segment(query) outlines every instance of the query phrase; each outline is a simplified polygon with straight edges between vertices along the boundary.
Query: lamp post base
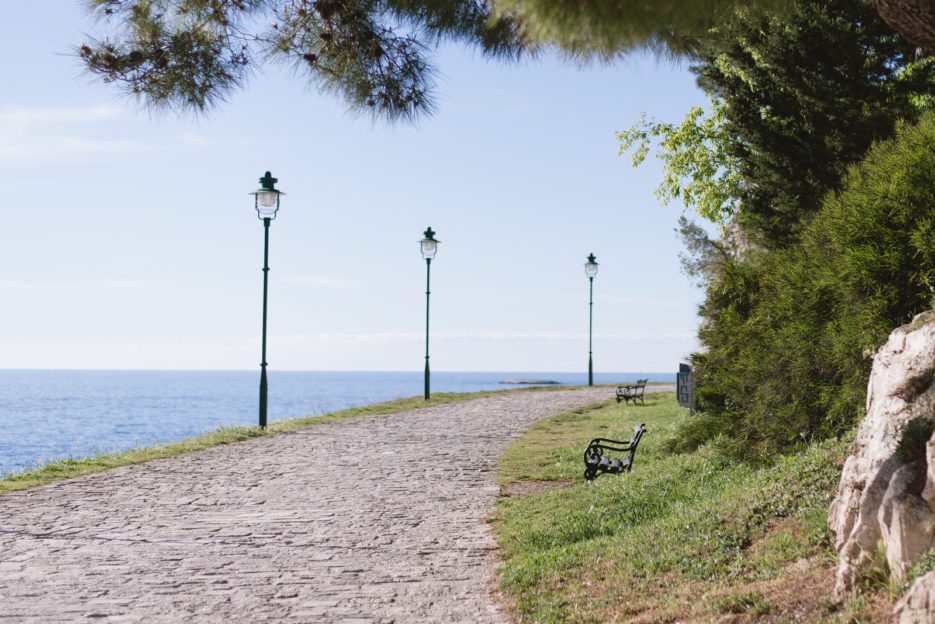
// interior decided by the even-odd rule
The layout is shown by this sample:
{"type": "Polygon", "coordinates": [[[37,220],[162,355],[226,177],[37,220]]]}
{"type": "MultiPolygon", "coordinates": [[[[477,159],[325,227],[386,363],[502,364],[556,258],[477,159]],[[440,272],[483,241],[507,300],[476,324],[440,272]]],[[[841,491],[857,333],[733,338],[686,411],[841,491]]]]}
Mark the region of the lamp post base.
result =
{"type": "Polygon", "coordinates": [[[424,378],[424,398],[426,401],[430,400],[430,374],[429,365],[427,361],[426,364],[424,378]]]}
{"type": "Polygon", "coordinates": [[[267,426],[267,410],[268,388],[266,369],[264,365],[261,371],[261,375],[259,395],[259,427],[265,429],[267,426]]]}

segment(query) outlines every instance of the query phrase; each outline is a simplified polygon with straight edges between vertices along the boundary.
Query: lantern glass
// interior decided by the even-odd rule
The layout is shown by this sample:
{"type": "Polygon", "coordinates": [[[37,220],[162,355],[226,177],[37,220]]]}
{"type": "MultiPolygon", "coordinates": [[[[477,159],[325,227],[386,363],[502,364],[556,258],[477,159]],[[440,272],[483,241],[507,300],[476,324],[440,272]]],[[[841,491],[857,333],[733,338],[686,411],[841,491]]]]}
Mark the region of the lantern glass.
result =
{"type": "Polygon", "coordinates": [[[432,239],[426,238],[421,241],[421,251],[423,258],[428,259],[434,258],[437,252],[437,241],[432,239]]]}
{"type": "Polygon", "coordinates": [[[596,276],[598,272],[598,263],[593,261],[589,261],[584,264],[585,272],[587,277],[592,278],[596,276]]]}
{"type": "Polygon", "coordinates": [[[262,189],[252,193],[255,197],[255,206],[259,218],[263,219],[267,218],[274,219],[279,208],[279,200],[280,192],[262,189]]]}
{"type": "Polygon", "coordinates": [[[278,199],[278,193],[274,191],[259,191],[256,193],[257,205],[263,208],[270,208],[275,207],[278,199]]]}

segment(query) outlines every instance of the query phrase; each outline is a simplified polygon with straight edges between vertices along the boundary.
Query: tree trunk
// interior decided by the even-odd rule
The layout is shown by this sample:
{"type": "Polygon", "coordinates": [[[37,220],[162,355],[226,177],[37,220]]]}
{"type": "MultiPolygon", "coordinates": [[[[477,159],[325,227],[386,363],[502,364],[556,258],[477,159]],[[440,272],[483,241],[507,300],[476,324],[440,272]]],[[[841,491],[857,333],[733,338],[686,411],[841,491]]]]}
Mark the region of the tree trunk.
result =
{"type": "Polygon", "coordinates": [[[935,53],[935,0],[874,0],[874,4],[878,12],[884,21],[910,41],[920,46],[924,52],[930,54],[935,53]]]}

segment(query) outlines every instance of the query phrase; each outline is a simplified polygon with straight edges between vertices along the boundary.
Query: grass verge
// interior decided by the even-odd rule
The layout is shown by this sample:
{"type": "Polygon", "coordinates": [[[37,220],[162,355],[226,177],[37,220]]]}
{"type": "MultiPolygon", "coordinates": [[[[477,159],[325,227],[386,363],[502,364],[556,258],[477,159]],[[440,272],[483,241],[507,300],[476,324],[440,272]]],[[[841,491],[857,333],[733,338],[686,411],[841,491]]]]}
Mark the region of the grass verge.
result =
{"type": "Polygon", "coordinates": [[[249,439],[352,418],[393,413],[488,396],[500,392],[516,392],[524,389],[515,390],[463,393],[435,393],[428,402],[420,397],[405,398],[359,407],[346,409],[323,415],[276,421],[269,424],[266,430],[255,427],[234,426],[221,428],[204,434],[174,442],[124,451],[100,454],[92,457],[63,459],[45,464],[33,470],[12,473],[0,478],[0,495],[13,491],[25,489],[110,469],[178,455],[216,446],[238,442],[249,439]]]}
{"type": "Polygon", "coordinates": [[[498,478],[505,492],[525,492],[499,498],[493,519],[502,549],[501,589],[510,597],[516,621],[543,624],[565,622],[783,622],[787,621],[886,622],[892,597],[881,589],[843,607],[834,607],[829,599],[834,577],[835,558],[826,525],[828,508],[840,477],[840,468],[849,446],[848,439],[819,443],[770,467],[755,467],[728,462],[711,445],[683,455],[667,452],[664,442],[688,414],[676,406],[673,394],[647,395],[645,406],[593,406],[540,421],[506,450],[498,478]],[[603,476],[590,485],[582,479],[582,451],[592,437],[628,439],[634,425],[645,422],[648,432],[641,442],[632,474],[603,476]]]}

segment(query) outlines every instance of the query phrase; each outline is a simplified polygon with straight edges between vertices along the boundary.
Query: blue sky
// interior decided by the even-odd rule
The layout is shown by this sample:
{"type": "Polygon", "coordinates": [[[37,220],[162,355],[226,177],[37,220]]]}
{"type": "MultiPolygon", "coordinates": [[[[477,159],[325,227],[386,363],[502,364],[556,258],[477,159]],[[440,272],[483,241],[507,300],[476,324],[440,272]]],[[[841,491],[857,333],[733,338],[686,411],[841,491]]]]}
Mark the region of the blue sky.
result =
{"type": "Polygon", "coordinates": [[[319,95],[289,73],[271,66],[207,118],[154,116],[84,74],[69,48],[94,28],[76,0],[5,3],[0,22],[3,92],[0,98],[0,183],[5,190],[5,224],[0,230],[0,368],[254,369],[259,361],[262,231],[248,195],[265,170],[271,170],[287,193],[270,233],[270,370],[418,370],[422,367],[425,268],[416,243],[430,224],[442,242],[432,272],[432,362],[434,370],[575,371],[587,364],[587,282],[582,265],[591,251],[602,265],[595,282],[595,369],[602,371],[672,371],[695,346],[696,307],[701,295],[678,270],[676,224],[680,206],[660,207],[651,193],[661,176],[654,160],[634,171],[618,154],[615,133],[636,121],[642,111],[671,122],[705,99],[687,70],[647,56],[586,70],[550,57],[517,65],[490,63],[471,51],[452,46],[439,52],[438,113],[413,125],[389,126],[349,115],[335,97],[319,95]]]}

